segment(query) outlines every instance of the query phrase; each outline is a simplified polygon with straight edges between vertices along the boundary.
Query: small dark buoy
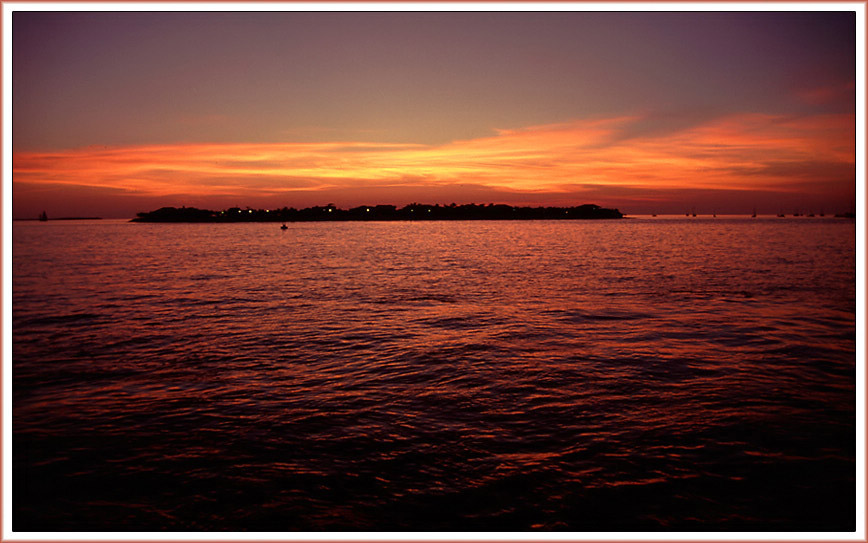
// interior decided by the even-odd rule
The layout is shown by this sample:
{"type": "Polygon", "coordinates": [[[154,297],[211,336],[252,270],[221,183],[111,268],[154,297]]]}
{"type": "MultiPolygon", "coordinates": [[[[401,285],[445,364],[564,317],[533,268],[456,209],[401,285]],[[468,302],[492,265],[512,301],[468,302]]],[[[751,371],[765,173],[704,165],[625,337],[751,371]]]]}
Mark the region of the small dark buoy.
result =
{"type": "Polygon", "coordinates": [[[286,230],[288,228],[285,223],[281,226],[281,230],[286,230]]]}

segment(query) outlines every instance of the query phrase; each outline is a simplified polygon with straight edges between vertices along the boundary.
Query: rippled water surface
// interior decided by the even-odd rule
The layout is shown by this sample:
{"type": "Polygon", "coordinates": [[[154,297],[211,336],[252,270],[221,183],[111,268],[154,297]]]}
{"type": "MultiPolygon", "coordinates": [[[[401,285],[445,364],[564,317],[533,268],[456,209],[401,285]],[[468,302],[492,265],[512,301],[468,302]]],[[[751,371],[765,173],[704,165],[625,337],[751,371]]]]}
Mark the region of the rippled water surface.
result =
{"type": "Polygon", "coordinates": [[[117,221],[13,223],[13,530],[486,530],[854,530],[855,519],[855,223],[837,219],[640,219],[615,221],[327,223],[269,224],[135,224],[117,221]]]}

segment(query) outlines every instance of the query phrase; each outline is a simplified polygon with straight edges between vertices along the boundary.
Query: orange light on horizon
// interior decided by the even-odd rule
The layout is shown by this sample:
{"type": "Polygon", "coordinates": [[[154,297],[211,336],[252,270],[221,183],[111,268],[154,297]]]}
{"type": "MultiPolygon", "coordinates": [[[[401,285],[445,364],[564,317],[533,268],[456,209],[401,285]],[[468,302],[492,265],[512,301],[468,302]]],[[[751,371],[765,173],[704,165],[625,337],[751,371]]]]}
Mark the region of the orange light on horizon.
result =
{"type": "Polygon", "coordinates": [[[855,118],[852,114],[793,117],[753,114],[725,116],[693,126],[649,135],[636,128],[645,119],[640,116],[592,119],[513,130],[498,130],[494,136],[434,145],[350,142],[191,144],[85,148],[50,152],[21,151],[13,153],[13,180],[15,184],[110,188],[129,193],[153,196],[178,194],[258,196],[341,188],[357,190],[374,187],[447,186],[466,183],[517,191],[578,191],[584,186],[645,187],[659,189],[798,190],[794,182],[853,182],[855,178],[855,118]]]}

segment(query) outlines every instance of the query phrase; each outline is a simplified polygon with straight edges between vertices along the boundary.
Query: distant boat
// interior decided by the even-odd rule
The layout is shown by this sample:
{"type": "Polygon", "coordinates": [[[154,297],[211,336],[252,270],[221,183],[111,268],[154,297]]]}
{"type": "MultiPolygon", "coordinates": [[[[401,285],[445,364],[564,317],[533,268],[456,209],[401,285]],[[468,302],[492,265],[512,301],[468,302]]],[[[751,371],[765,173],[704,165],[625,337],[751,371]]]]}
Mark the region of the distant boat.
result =
{"type": "Polygon", "coordinates": [[[752,218],[756,218],[757,215],[755,207],[751,216],[752,218]]]}
{"type": "Polygon", "coordinates": [[[44,211],[40,214],[39,219],[39,221],[46,221],[48,220],[47,215],[45,211],[44,211]]]}
{"type": "Polygon", "coordinates": [[[280,227],[282,229],[280,230],[284,230],[288,229],[288,228],[285,223],[280,227]]]}

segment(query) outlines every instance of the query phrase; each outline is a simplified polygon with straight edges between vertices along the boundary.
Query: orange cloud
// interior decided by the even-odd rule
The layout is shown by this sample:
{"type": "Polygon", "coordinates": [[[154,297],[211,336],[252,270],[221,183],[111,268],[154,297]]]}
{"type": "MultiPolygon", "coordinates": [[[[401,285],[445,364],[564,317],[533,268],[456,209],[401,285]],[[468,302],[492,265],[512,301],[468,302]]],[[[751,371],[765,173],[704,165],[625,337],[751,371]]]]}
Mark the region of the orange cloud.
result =
{"type": "Polygon", "coordinates": [[[108,188],[149,197],[179,194],[250,197],[288,195],[294,192],[343,189],[356,193],[365,189],[418,186],[441,187],[457,184],[470,184],[512,191],[537,192],[578,192],[584,187],[642,187],[671,190],[690,189],[800,190],[797,183],[855,182],[855,119],[853,114],[794,117],[759,114],[743,114],[720,118],[687,128],[649,135],[637,129],[641,116],[585,120],[513,130],[499,130],[493,136],[435,146],[404,144],[377,144],[354,142],[300,143],[189,144],[124,147],[97,147],[51,152],[16,152],[13,156],[13,182],[17,184],[108,188]]]}
{"type": "Polygon", "coordinates": [[[800,88],[795,91],[795,95],[799,101],[812,105],[821,105],[837,103],[852,103],[855,96],[855,81],[848,81],[817,86],[805,87],[800,88]]]}

